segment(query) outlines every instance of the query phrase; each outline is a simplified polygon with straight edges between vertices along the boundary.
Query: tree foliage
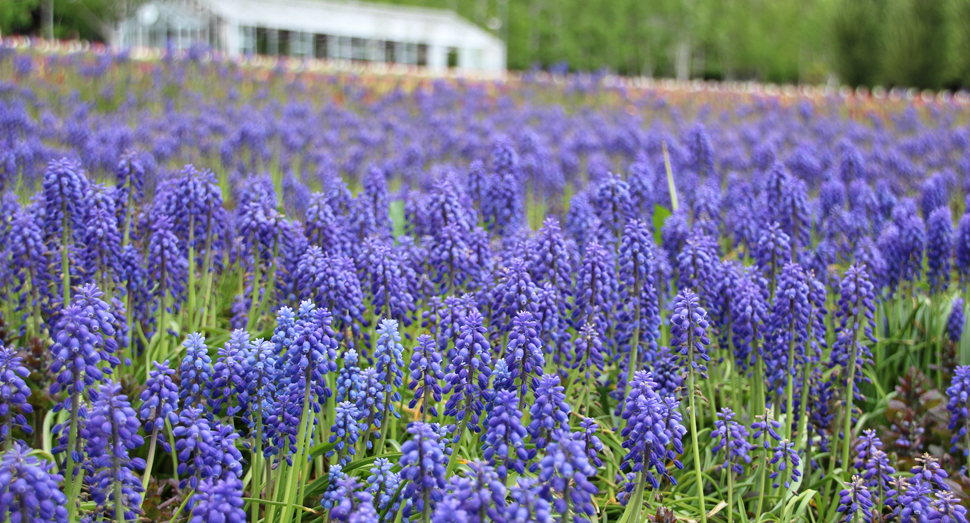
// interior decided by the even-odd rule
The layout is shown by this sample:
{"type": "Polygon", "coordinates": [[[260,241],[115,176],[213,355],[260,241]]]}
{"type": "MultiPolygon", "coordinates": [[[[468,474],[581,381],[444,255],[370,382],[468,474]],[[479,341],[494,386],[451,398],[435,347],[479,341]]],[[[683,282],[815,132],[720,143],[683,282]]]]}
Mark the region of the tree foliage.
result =
{"type": "MultiPolygon", "coordinates": [[[[391,3],[453,9],[467,19],[508,39],[508,67],[523,70],[536,66],[568,68],[573,71],[607,70],[626,75],[777,82],[825,83],[832,78],[851,85],[901,85],[938,89],[970,86],[970,0],[652,0],[647,2],[640,0],[376,0],[391,3]]],[[[113,21],[124,18],[142,0],[53,0],[56,37],[109,40],[113,21]]],[[[10,0],[0,3],[0,32],[40,32],[40,0],[10,0]]]]}

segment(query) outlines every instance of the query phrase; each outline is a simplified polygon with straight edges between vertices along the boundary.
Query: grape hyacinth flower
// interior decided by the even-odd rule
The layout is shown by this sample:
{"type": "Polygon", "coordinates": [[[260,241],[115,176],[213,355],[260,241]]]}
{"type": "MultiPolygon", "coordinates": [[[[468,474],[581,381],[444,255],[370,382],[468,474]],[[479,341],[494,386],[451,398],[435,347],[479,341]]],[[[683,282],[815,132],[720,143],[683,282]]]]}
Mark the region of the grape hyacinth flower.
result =
{"type": "Polygon", "coordinates": [[[384,402],[384,386],[378,378],[377,369],[370,367],[363,370],[361,374],[361,393],[358,397],[356,405],[360,413],[361,427],[362,433],[361,437],[369,450],[373,444],[371,437],[379,436],[379,432],[385,421],[384,402]]]}
{"type": "Polygon", "coordinates": [[[160,433],[166,421],[173,427],[178,423],[179,397],[179,391],[173,380],[176,373],[174,369],[169,368],[168,360],[162,363],[153,362],[155,368],[150,371],[146,384],[146,388],[141,394],[140,398],[142,402],[139,417],[143,421],[146,434],[150,434],[149,440],[150,444],[143,482],[146,486],[151,475],[156,445],[160,444],[165,452],[171,452],[171,446],[160,433]]]}
{"type": "Polygon", "coordinates": [[[30,377],[30,372],[22,363],[22,358],[0,341],[0,421],[0,441],[3,445],[4,450],[10,450],[14,444],[13,431],[16,427],[28,434],[32,434],[33,430],[24,415],[33,413],[33,409],[27,399],[31,394],[31,389],[23,379],[30,377]]]}
{"type": "Polygon", "coordinates": [[[338,343],[332,327],[332,317],[327,309],[317,309],[312,302],[304,301],[300,306],[298,318],[292,323],[293,312],[287,307],[281,308],[273,341],[280,358],[277,363],[287,381],[285,390],[280,392],[270,420],[276,448],[284,452],[288,462],[298,463],[297,467],[305,466],[307,444],[306,440],[312,436],[314,426],[319,418],[311,413],[319,413],[332,393],[325,380],[326,374],[337,371],[336,358],[338,343]]]}
{"type": "Polygon", "coordinates": [[[565,239],[561,231],[559,222],[554,216],[545,219],[542,226],[536,234],[534,256],[532,263],[531,272],[537,285],[544,283],[550,283],[562,300],[571,295],[572,287],[572,267],[570,261],[570,252],[565,239]]]}
{"type": "Polygon", "coordinates": [[[181,479],[180,488],[190,487],[197,490],[201,482],[209,478],[220,478],[225,479],[229,476],[242,478],[242,456],[234,444],[238,436],[231,428],[217,422],[212,423],[203,415],[203,411],[196,407],[187,407],[180,414],[179,425],[172,431],[176,441],[175,449],[179,460],[177,474],[181,479]]]}
{"type": "Polygon", "coordinates": [[[573,348],[569,333],[569,315],[566,300],[553,288],[551,283],[545,282],[539,288],[537,310],[535,316],[539,329],[539,338],[543,346],[549,348],[551,360],[556,364],[556,372],[562,372],[563,367],[568,367],[572,359],[573,348]]]}
{"type": "Polygon", "coordinates": [[[521,475],[525,472],[524,461],[530,456],[525,446],[526,427],[522,425],[522,413],[517,406],[518,402],[515,391],[498,391],[485,424],[485,432],[482,438],[484,446],[483,456],[496,470],[500,479],[504,482],[508,476],[509,468],[521,475]]]}
{"type": "Polygon", "coordinates": [[[349,476],[342,469],[342,465],[338,464],[333,464],[327,473],[327,476],[329,481],[327,490],[323,495],[321,499],[321,506],[328,509],[332,509],[339,505],[341,499],[348,494],[344,489],[346,480],[349,476]]]}
{"type": "Polygon", "coordinates": [[[760,492],[757,510],[760,511],[763,505],[765,478],[765,471],[767,470],[768,456],[768,450],[773,448],[771,441],[781,442],[782,438],[776,431],[782,425],[770,417],[770,410],[766,408],[764,414],[755,416],[756,421],[751,424],[752,434],[752,440],[755,445],[763,448],[761,462],[764,465],[758,468],[760,469],[758,483],[760,492]]]}
{"type": "Polygon", "coordinates": [[[572,433],[572,438],[583,443],[585,451],[591,465],[598,468],[602,466],[602,461],[598,454],[603,450],[604,446],[602,442],[596,434],[598,430],[599,426],[592,418],[586,417],[580,423],[581,430],[577,432],[572,433]]]}
{"type": "MultiPolygon", "coordinates": [[[[712,451],[715,456],[719,455],[720,451],[726,450],[724,460],[720,467],[727,470],[728,480],[728,505],[733,507],[734,479],[735,474],[739,475],[744,473],[744,465],[751,463],[750,451],[755,447],[749,443],[749,433],[745,427],[733,419],[735,414],[728,408],[723,408],[717,415],[719,419],[715,421],[715,430],[710,434],[715,443],[712,451]]],[[[733,521],[733,514],[729,514],[728,520],[733,521]]]]}
{"type": "Polygon", "coordinates": [[[768,324],[768,314],[769,306],[766,299],[766,289],[750,274],[740,280],[735,290],[731,307],[731,331],[736,360],[739,370],[746,371],[749,366],[762,365],[765,359],[764,342],[768,324]]]}
{"type": "Polygon", "coordinates": [[[417,346],[414,350],[408,369],[411,380],[407,388],[415,391],[413,399],[409,403],[409,408],[413,409],[421,401],[420,413],[423,420],[429,412],[434,418],[438,416],[437,404],[442,401],[442,392],[441,381],[445,378],[441,366],[442,357],[436,346],[434,339],[428,335],[420,335],[417,340],[417,346]]]}
{"type": "Polygon", "coordinates": [[[954,265],[957,271],[961,288],[965,290],[970,282],[970,213],[965,213],[958,221],[953,240],[954,244],[954,265]]]}
{"type": "Polygon", "coordinates": [[[493,299],[491,320],[490,324],[503,333],[507,333],[513,328],[514,322],[513,317],[522,312],[537,313],[538,297],[538,289],[532,280],[527,265],[523,259],[517,257],[512,259],[500,274],[498,283],[493,290],[493,299]]]}
{"type": "Polygon", "coordinates": [[[334,450],[328,451],[327,456],[337,455],[336,462],[346,466],[356,454],[356,447],[360,433],[360,427],[357,421],[361,415],[355,405],[348,401],[343,401],[336,406],[335,414],[336,418],[332,427],[329,442],[335,444],[334,450]]]}
{"type": "Polygon", "coordinates": [[[461,508],[461,502],[458,497],[450,495],[445,495],[442,500],[438,502],[434,512],[431,518],[431,523],[469,523],[468,512],[461,508]]]}
{"type": "Polygon", "coordinates": [[[588,480],[596,474],[596,469],[590,465],[582,444],[561,431],[557,430],[552,433],[551,440],[539,465],[538,480],[549,485],[554,492],[560,495],[553,502],[554,509],[562,515],[564,520],[570,519],[569,513],[575,521],[589,523],[588,516],[594,515],[596,511],[592,503],[592,495],[598,493],[598,488],[588,480]]]}
{"type": "MultiPolygon", "coordinates": [[[[378,339],[375,350],[376,367],[378,374],[378,378],[384,385],[384,401],[383,410],[385,417],[389,414],[395,417],[400,417],[394,406],[394,402],[401,402],[401,396],[399,390],[403,385],[403,371],[404,367],[403,354],[403,347],[401,343],[401,336],[398,330],[398,324],[396,320],[383,319],[378,327],[377,332],[378,339]]],[[[388,425],[385,421],[382,430],[378,451],[382,451],[388,425]]]]}
{"type": "Polygon", "coordinates": [[[951,341],[955,344],[959,343],[962,337],[965,321],[964,301],[962,297],[957,297],[953,300],[951,310],[946,327],[947,335],[951,341]]]}
{"type": "Polygon", "coordinates": [[[84,206],[88,200],[85,197],[88,192],[89,181],[78,162],[64,158],[50,163],[42,181],[42,202],[44,222],[44,238],[50,252],[55,253],[60,252],[62,281],[56,282],[63,294],[63,308],[70,305],[71,280],[70,264],[75,245],[80,239],[80,235],[84,228],[84,206]]]}
{"type": "Polygon", "coordinates": [[[927,243],[926,248],[928,269],[927,273],[931,290],[934,294],[944,291],[949,287],[953,236],[952,216],[948,207],[939,207],[930,214],[927,223],[927,243]]]}
{"type": "Polygon", "coordinates": [[[365,275],[364,280],[371,297],[371,304],[380,317],[395,319],[406,327],[410,325],[412,321],[411,317],[416,309],[414,298],[407,289],[407,282],[402,272],[398,256],[391,247],[373,238],[366,243],[366,261],[363,262],[362,271],[365,275]]]}
{"type": "Polygon", "coordinates": [[[768,282],[769,291],[774,294],[776,282],[782,269],[792,261],[792,251],[790,239],[781,229],[777,222],[772,222],[761,234],[756,245],[754,246],[752,255],[756,264],[768,282]]]}
{"type": "Polygon", "coordinates": [[[955,370],[949,386],[946,391],[948,398],[947,408],[951,415],[948,429],[953,433],[951,441],[951,452],[959,452],[958,443],[962,437],[966,448],[961,452],[964,457],[970,456],[970,445],[967,440],[970,427],[970,366],[957,366],[955,370]]]}
{"type": "Polygon", "coordinates": [[[744,465],[752,463],[749,452],[755,447],[749,441],[749,433],[746,427],[734,420],[735,413],[730,409],[725,407],[718,412],[718,419],[715,423],[715,429],[711,435],[714,445],[711,451],[717,456],[723,449],[726,455],[721,465],[722,468],[739,475],[744,474],[744,465]]]}
{"type": "Polygon", "coordinates": [[[518,398],[518,410],[523,409],[526,401],[526,397],[530,389],[534,391],[543,373],[544,359],[542,342],[538,335],[538,327],[531,313],[526,311],[520,311],[513,320],[513,325],[508,338],[505,361],[510,373],[510,378],[514,381],[519,381],[516,387],[518,398]]]}
{"type": "MultiPolygon", "coordinates": [[[[55,404],[53,411],[70,410],[69,419],[63,424],[54,427],[53,432],[62,436],[59,445],[53,449],[55,454],[67,452],[66,476],[69,487],[67,494],[73,496],[79,495],[80,483],[75,466],[81,461],[82,453],[78,432],[81,420],[87,414],[81,404],[88,388],[105,379],[105,375],[112,372],[111,367],[119,363],[116,357],[108,355],[118,347],[114,337],[114,318],[105,302],[99,300],[100,293],[92,284],[76,296],[73,304],[62,311],[53,330],[53,342],[50,352],[54,360],[51,366],[51,373],[58,376],[50,388],[50,394],[56,397],[63,389],[68,396],[62,401],[55,404]]],[[[76,505],[71,504],[69,511],[73,518],[76,514],[76,505]]]]}
{"type": "MultiPolygon", "coordinates": [[[[681,360],[687,368],[688,382],[689,413],[693,448],[698,448],[696,420],[698,413],[695,402],[695,390],[696,376],[699,372],[701,377],[706,377],[706,367],[704,362],[711,361],[706,348],[710,343],[707,334],[708,325],[706,311],[699,306],[699,298],[688,287],[676,296],[671,322],[671,346],[677,350],[681,360]]],[[[698,490],[703,488],[699,453],[693,453],[698,490]]],[[[702,514],[702,523],[706,523],[706,511],[704,498],[700,496],[700,507],[702,514]]]]}
{"type": "Polygon", "coordinates": [[[656,341],[660,336],[660,322],[659,299],[654,280],[654,247],[651,233],[645,222],[634,218],[626,224],[620,243],[618,259],[620,267],[619,278],[621,287],[620,296],[626,306],[623,316],[623,337],[630,339],[626,344],[630,352],[629,357],[627,380],[632,380],[632,374],[639,368],[642,357],[656,349],[656,341]]]}
{"type": "Polygon", "coordinates": [[[790,490],[792,481],[797,481],[802,474],[798,468],[800,464],[800,460],[793,443],[787,440],[782,440],[774,449],[774,454],[770,462],[776,469],[769,475],[769,479],[775,480],[771,487],[778,488],[783,483],[785,490],[790,490]]]}
{"type": "Polygon", "coordinates": [[[553,523],[551,499],[551,492],[547,486],[539,485],[535,478],[519,477],[515,485],[510,490],[510,500],[505,509],[503,516],[506,523],[553,523]]]}
{"type": "Polygon", "coordinates": [[[933,490],[932,485],[919,478],[896,477],[894,483],[892,492],[894,508],[893,514],[899,516],[901,523],[916,523],[927,521],[928,515],[932,513],[931,506],[933,490]]]}
{"type": "MultiPolygon", "coordinates": [[[[805,366],[809,364],[808,336],[812,305],[809,299],[809,288],[808,277],[800,265],[789,262],[784,267],[779,275],[767,327],[770,329],[771,367],[776,369],[765,377],[773,384],[771,392],[775,394],[780,405],[783,394],[787,393],[786,413],[792,413],[794,402],[793,398],[796,378],[799,374],[804,374],[805,366]]],[[[791,423],[787,423],[785,431],[786,438],[791,438],[791,423]]]]}
{"type": "Polygon", "coordinates": [[[205,338],[196,332],[189,335],[184,343],[185,353],[179,368],[179,394],[183,408],[194,407],[205,408],[211,399],[212,369],[211,359],[208,354],[208,348],[205,343],[205,338]]]}
{"type": "Polygon", "coordinates": [[[683,291],[688,290],[704,299],[706,304],[710,301],[708,297],[716,287],[716,281],[718,273],[717,266],[720,262],[715,239],[702,233],[695,232],[687,239],[683,248],[677,257],[679,280],[679,288],[683,291]]]}
{"type": "Polygon", "coordinates": [[[544,449],[553,430],[568,430],[568,419],[571,408],[565,399],[565,388],[560,385],[560,377],[556,374],[546,374],[542,378],[535,392],[535,400],[530,409],[530,415],[531,421],[527,428],[530,437],[536,447],[530,452],[529,459],[534,458],[539,449],[544,449]]]}
{"type": "Polygon", "coordinates": [[[475,308],[468,312],[461,327],[456,345],[456,354],[449,365],[444,393],[452,393],[445,405],[444,415],[455,417],[461,424],[454,438],[455,443],[462,437],[466,427],[478,433],[479,419],[482,412],[491,370],[490,346],[485,336],[486,332],[481,315],[475,308]]]}
{"type": "Polygon", "coordinates": [[[113,196],[108,194],[109,190],[100,185],[92,185],[86,198],[90,203],[85,210],[84,228],[80,235],[83,246],[79,255],[81,265],[89,279],[95,279],[101,288],[111,291],[114,285],[120,281],[121,266],[120,259],[122,239],[117,227],[113,196]]]}
{"type": "Polygon", "coordinates": [[[373,517],[370,521],[379,522],[378,515],[374,507],[372,494],[361,489],[362,485],[356,478],[345,475],[337,480],[336,490],[339,494],[339,500],[330,512],[330,516],[333,520],[342,521],[350,521],[351,515],[355,515],[359,519],[364,518],[368,513],[373,513],[373,517]]]}
{"type": "Polygon", "coordinates": [[[144,197],[145,179],[146,170],[137,153],[129,152],[122,156],[115,171],[117,181],[114,193],[116,200],[115,209],[123,230],[123,246],[127,246],[131,235],[131,228],[134,205],[144,197]]]}
{"type": "Polygon", "coordinates": [[[407,432],[413,437],[403,443],[401,449],[402,455],[399,463],[401,467],[400,478],[409,482],[404,487],[403,498],[413,500],[412,512],[422,514],[423,521],[427,521],[434,508],[434,504],[441,500],[442,492],[445,487],[445,474],[447,459],[444,450],[444,446],[434,425],[421,422],[413,422],[408,425],[407,432]]]}
{"type": "Polygon", "coordinates": [[[782,230],[791,240],[793,253],[799,249],[807,247],[810,242],[812,224],[809,211],[808,192],[805,181],[791,176],[782,187],[777,209],[774,216],[780,225],[782,230]]]}
{"type": "Polygon", "coordinates": [[[904,211],[902,216],[895,216],[902,206],[898,205],[894,212],[894,218],[901,218],[895,221],[899,232],[898,237],[897,250],[891,254],[895,261],[890,265],[898,271],[897,276],[901,282],[915,282],[919,280],[922,272],[922,263],[926,239],[926,228],[922,218],[915,214],[909,214],[904,211]]]}
{"type": "Polygon", "coordinates": [[[69,519],[67,506],[68,500],[60,486],[63,477],[56,473],[54,465],[41,461],[36,457],[30,455],[31,449],[19,443],[14,443],[0,457],[0,520],[6,521],[67,523],[69,519]]]}
{"type": "Polygon", "coordinates": [[[115,521],[135,521],[140,510],[144,488],[135,474],[135,469],[145,469],[145,462],[140,458],[130,458],[128,454],[143,445],[144,440],[138,433],[140,423],[127,398],[121,392],[121,386],[109,380],[99,388],[82,432],[85,443],[85,451],[89,458],[88,467],[97,471],[89,480],[91,487],[91,496],[97,505],[97,511],[105,514],[115,521]],[[124,511],[121,516],[117,511],[124,511]]]}
{"type": "Polygon", "coordinates": [[[340,369],[335,384],[336,389],[335,396],[335,402],[340,403],[344,401],[349,401],[356,403],[360,396],[361,392],[361,370],[358,366],[358,353],[354,350],[350,348],[343,356],[343,365],[340,369]]]}
{"type": "Polygon", "coordinates": [[[862,478],[858,476],[854,476],[851,482],[846,483],[846,488],[839,492],[839,503],[837,511],[843,514],[839,522],[848,523],[856,521],[858,516],[865,523],[872,523],[874,503],[871,498],[871,494],[866,487],[862,478]]]}
{"type": "Polygon", "coordinates": [[[442,293],[453,293],[464,287],[476,270],[469,247],[465,240],[467,233],[460,229],[457,224],[450,224],[435,232],[429,254],[429,261],[434,270],[434,281],[442,293]]]}
{"type": "MultiPolygon", "coordinates": [[[[369,474],[366,479],[366,492],[373,496],[375,508],[381,511],[385,511],[389,514],[396,514],[400,508],[402,500],[398,492],[400,485],[400,476],[392,470],[393,464],[385,458],[377,458],[369,470],[369,474]]],[[[410,500],[406,500],[405,506],[410,505],[410,500]]]]}
{"type": "Polygon", "coordinates": [[[246,404],[247,385],[245,381],[246,373],[244,368],[250,349],[250,339],[248,330],[238,329],[233,331],[224,347],[219,349],[216,362],[212,368],[211,380],[208,384],[212,401],[213,413],[217,415],[221,412],[223,403],[227,406],[226,415],[231,417],[243,410],[246,404]]]}
{"type": "Polygon", "coordinates": [[[877,494],[876,500],[881,504],[886,501],[886,495],[891,489],[892,476],[897,472],[889,463],[889,458],[882,449],[882,443],[872,429],[866,429],[855,448],[856,452],[856,458],[854,464],[855,469],[861,472],[867,488],[877,494]]]}
{"type": "MultiPolygon", "coordinates": [[[[875,324],[875,299],[873,293],[873,286],[864,267],[854,265],[846,271],[840,286],[839,308],[835,316],[839,324],[839,331],[831,354],[832,365],[842,368],[845,390],[844,400],[850,414],[846,415],[843,434],[847,435],[851,433],[853,402],[859,396],[857,382],[862,380],[862,366],[871,360],[871,353],[863,342],[863,338],[875,343],[873,335],[875,324]]],[[[842,459],[843,463],[848,463],[851,445],[847,436],[843,446],[842,459]]]]}
{"type": "Polygon", "coordinates": [[[317,246],[311,246],[298,261],[296,272],[296,287],[302,291],[297,294],[300,299],[309,299],[319,307],[328,309],[333,316],[335,331],[341,339],[348,338],[355,339],[361,335],[361,327],[366,326],[364,297],[360,282],[352,259],[342,255],[325,256],[317,246]]]}
{"type": "Polygon", "coordinates": [[[255,437],[256,455],[261,455],[264,436],[264,423],[269,417],[278,386],[276,382],[277,374],[275,348],[273,343],[258,338],[251,343],[251,351],[247,357],[244,369],[246,377],[246,391],[245,398],[246,406],[243,412],[243,421],[250,430],[250,435],[255,437]]]}
{"type": "Polygon", "coordinates": [[[587,323],[582,329],[576,339],[574,349],[575,353],[572,368],[579,369],[583,382],[583,414],[589,414],[589,394],[592,386],[590,378],[598,378],[604,368],[604,349],[601,337],[593,324],[587,323]]]}
{"type": "Polygon", "coordinates": [[[621,178],[610,172],[606,178],[599,183],[593,198],[593,205],[597,216],[601,221],[602,225],[610,235],[612,241],[618,243],[628,222],[633,216],[633,207],[628,184],[621,178]]]}
{"type": "Polygon", "coordinates": [[[304,218],[308,243],[312,246],[318,247],[329,255],[340,255],[349,253],[351,240],[347,232],[343,217],[336,215],[329,203],[325,194],[317,192],[311,195],[304,218]]]}
{"type": "Polygon", "coordinates": [[[153,292],[153,312],[157,310],[158,316],[156,324],[157,328],[149,348],[144,351],[146,364],[156,355],[167,356],[168,315],[178,313],[187,284],[188,261],[181,254],[178,240],[172,229],[172,221],[166,216],[162,215],[157,217],[152,225],[152,232],[148,249],[148,280],[153,292]]]}
{"type": "Polygon", "coordinates": [[[203,481],[193,495],[191,501],[192,505],[190,523],[210,523],[214,522],[231,523],[246,523],[246,514],[244,508],[242,481],[232,476],[225,478],[209,478],[203,481]]]}
{"type": "Polygon", "coordinates": [[[915,458],[917,463],[910,471],[914,476],[931,485],[937,490],[949,491],[950,487],[947,483],[947,473],[940,465],[936,458],[929,454],[925,453],[923,455],[915,458]]]}
{"type": "Polygon", "coordinates": [[[679,293],[675,300],[673,313],[671,317],[671,345],[676,348],[684,365],[690,369],[692,375],[695,370],[700,372],[703,377],[706,370],[705,362],[710,361],[710,357],[707,353],[707,347],[710,343],[707,333],[708,326],[707,313],[699,304],[699,297],[688,289],[679,293]]]}
{"type": "Polygon", "coordinates": [[[967,509],[961,505],[960,501],[953,493],[946,491],[936,493],[936,499],[931,502],[931,512],[927,520],[932,523],[967,523],[967,509]]]}
{"type": "Polygon", "coordinates": [[[655,384],[647,371],[637,371],[630,385],[630,393],[625,399],[622,416],[627,422],[621,433],[624,448],[627,452],[621,464],[621,469],[630,471],[632,477],[624,484],[623,503],[633,502],[638,509],[643,500],[643,491],[648,481],[655,490],[660,488],[660,480],[666,478],[675,484],[676,480],[667,471],[667,462],[671,460],[676,468],[684,468],[676,457],[683,453],[682,438],[687,429],[682,425],[677,401],[672,398],[661,398],[657,393],[655,384]]]}
{"type": "Polygon", "coordinates": [[[599,332],[607,332],[613,312],[614,305],[617,301],[617,286],[613,260],[608,251],[595,242],[591,242],[586,248],[586,253],[577,275],[576,288],[576,297],[572,320],[574,328],[578,328],[587,323],[595,323],[599,332]]]}
{"type": "Polygon", "coordinates": [[[51,300],[48,282],[52,279],[47,251],[42,238],[42,233],[35,217],[25,210],[20,208],[14,215],[10,223],[9,244],[8,248],[11,271],[7,276],[12,279],[12,292],[20,298],[16,310],[23,312],[24,327],[22,333],[30,337],[40,335],[41,323],[41,312],[51,300]]]}
{"type": "MultiPolygon", "coordinates": [[[[506,486],[497,473],[489,464],[475,459],[467,464],[469,470],[465,476],[452,476],[449,480],[443,502],[457,501],[456,509],[464,512],[467,523],[487,523],[491,521],[503,521],[502,514],[506,506],[506,486]]],[[[438,512],[442,511],[442,504],[438,505],[438,512]]]]}

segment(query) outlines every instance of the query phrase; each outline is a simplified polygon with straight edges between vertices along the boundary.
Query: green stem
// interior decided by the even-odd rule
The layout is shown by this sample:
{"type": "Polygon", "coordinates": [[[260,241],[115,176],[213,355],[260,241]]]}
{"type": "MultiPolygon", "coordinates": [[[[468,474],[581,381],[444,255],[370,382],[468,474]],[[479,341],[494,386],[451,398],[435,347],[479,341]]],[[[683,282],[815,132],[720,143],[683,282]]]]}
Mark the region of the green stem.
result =
{"type": "Polygon", "coordinates": [[[120,476],[121,465],[119,455],[119,450],[121,446],[118,424],[112,422],[112,453],[113,457],[112,462],[114,501],[115,523],[125,523],[125,515],[123,498],[122,483],[120,476]]]}
{"type": "MultiPolygon", "coordinates": [[[[262,409],[257,407],[256,418],[256,439],[252,456],[253,467],[252,492],[253,497],[259,499],[263,498],[263,484],[262,464],[263,460],[262,447],[262,409]]],[[[251,504],[252,516],[251,521],[257,522],[259,513],[259,504],[255,503],[251,504]]]]}
{"type": "MultiPolygon", "coordinates": [[[[810,447],[810,442],[807,441],[807,409],[809,389],[809,364],[807,361],[803,366],[803,379],[800,404],[797,438],[795,442],[795,449],[797,454],[802,448],[803,438],[805,447],[810,447]]],[[[806,465],[804,469],[809,472],[809,465],[806,465]]]]}
{"type": "Polygon", "coordinates": [[[851,434],[852,410],[854,399],[854,383],[857,352],[855,337],[853,337],[853,341],[850,348],[851,352],[849,360],[848,378],[846,386],[846,394],[844,408],[844,423],[842,461],[842,466],[844,475],[851,475],[851,471],[848,465],[852,438],[851,434]]]}
{"type": "MultiPolygon", "coordinates": [[[[693,350],[691,347],[688,363],[688,377],[690,416],[691,435],[694,466],[695,470],[699,506],[701,513],[701,523],[706,523],[707,519],[700,455],[700,448],[698,444],[698,438],[696,416],[697,412],[695,402],[695,372],[693,366],[693,350]]],[[[693,334],[690,332],[688,341],[690,348],[693,344],[693,334]]]]}
{"type": "MultiPolygon", "coordinates": [[[[752,416],[754,416],[753,412],[759,412],[765,415],[765,421],[768,422],[768,412],[764,402],[764,362],[759,352],[756,359],[755,372],[755,397],[753,402],[757,410],[752,412],[752,416]]],[[[759,495],[755,514],[761,514],[763,505],[765,480],[765,474],[767,466],[767,451],[762,448],[762,458],[759,464],[758,481],[758,489],[759,495]]]]}
{"type": "Polygon", "coordinates": [[[298,479],[306,468],[305,460],[307,427],[308,421],[313,419],[309,416],[310,392],[310,381],[306,378],[303,407],[297,437],[297,451],[293,459],[293,466],[288,475],[284,496],[284,501],[286,504],[281,513],[280,523],[289,523],[292,516],[296,483],[298,479]]]}
{"type": "Polygon", "coordinates": [[[170,454],[171,460],[172,458],[173,475],[177,477],[178,464],[178,460],[176,450],[175,440],[172,426],[170,425],[168,421],[165,421],[165,427],[169,442],[170,454]]]}
{"type": "Polygon", "coordinates": [[[791,337],[789,345],[788,362],[789,368],[785,370],[787,378],[786,388],[787,396],[785,418],[785,439],[791,441],[792,432],[793,414],[793,384],[793,373],[797,371],[794,362],[795,351],[794,328],[794,322],[792,322],[792,330],[788,331],[791,337]]]}
{"type": "MultiPolygon", "coordinates": [[[[762,456],[759,464],[758,497],[757,508],[755,514],[761,515],[762,513],[765,491],[765,475],[768,464],[768,450],[762,446],[761,452],[762,456]]],[[[765,422],[769,423],[768,413],[765,409],[765,422]]],[[[764,437],[767,438],[767,433],[764,437]]]]}
{"type": "Polygon", "coordinates": [[[67,201],[62,204],[63,217],[62,222],[62,252],[61,261],[63,296],[64,307],[67,308],[70,304],[70,296],[71,278],[69,268],[69,250],[68,246],[70,230],[69,232],[67,209],[67,201]]]}
{"type": "MultiPolygon", "coordinates": [[[[82,476],[80,472],[75,476],[75,468],[74,453],[77,447],[78,417],[80,406],[80,392],[75,392],[72,398],[71,417],[71,422],[67,452],[66,475],[66,482],[70,485],[69,494],[79,491],[78,484],[81,480],[82,476]]],[[[76,497],[68,498],[69,521],[73,522],[77,520],[77,513],[78,505],[76,497]]]]}
{"type": "MultiPolygon", "coordinates": [[[[159,423],[156,422],[153,427],[146,465],[142,481],[143,487],[147,489],[147,486],[150,479],[154,461],[158,435],[159,431],[159,423]]],[[[144,495],[141,500],[144,501],[144,495]]]]}
{"type": "Polygon", "coordinates": [[[189,318],[188,325],[192,325],[191,316],[197,311],[196,302],[197,297],[196,282],[195,249],[194,248],[194,217],[190,216],[189,227],[188,250],[188,284],[187,313],[189,318]]]}
{"type": "Polygon", "coordinates": [[[174,511],[173,517],[170,521],[170,523],[174,523],[179,517],[183,510],[194,494],[194,490],[190,490],[184,497],[183,501],[175,512],[174,511]]]}
{"type": "Polygon", "coordinates": [[[727,513],[728,523],[733,523],[733,512],[734,508],[733,503],[733,488],[734,484],[733,477],[734,473],[729,467],[728,472],[728,500],[727,513]]]}
{"type": "Polygon", "coordinates": [[[254,274],[253,287],[251,295],[250,311],[247,323],[247,330],[252,330],[255,323],[255,319],[260,300],[259,299],[259,289],[261,276],[259,250],[258,244],[255,248],[254,257],[254,274]]]}
{"type": "MultiPolygon", "coordinates": [[[[451,475],[457,462],[458,449],[454,448],[450,457],[446,471],[445,477],[451,477],[451,475]]],[[[466,414],[462,421],[460,422],[458,436],[460,442],[463,437],[465,430],[467,426],[468,419],[470,415],[466,413],[466,414]]]]}
{"type": "Polygon", "coordinates": [[[381,434],[378,445],[374,449],[374,454],[377,455],[382,454],[391,416],[389,408],[390,406],[390,401],[393,390],[391,391],[385,391],[384,398],[384,414],[385,418],[381,428],[381,434]]]}

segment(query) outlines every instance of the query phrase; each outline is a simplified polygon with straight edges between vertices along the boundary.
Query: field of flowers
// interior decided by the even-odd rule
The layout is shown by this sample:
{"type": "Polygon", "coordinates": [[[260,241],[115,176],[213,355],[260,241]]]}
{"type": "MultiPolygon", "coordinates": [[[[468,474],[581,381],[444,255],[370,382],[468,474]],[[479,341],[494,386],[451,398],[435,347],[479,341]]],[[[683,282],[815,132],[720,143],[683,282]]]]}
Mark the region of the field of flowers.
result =
{"type": "Polygon", "coordinates": [[[0,521],[385,522],[646,522],[967,523],[970,369],[970,344],[962,342],[970,267],[970,106],[948,98],[898,99],[714,89],[632,89],[590,75],[495,82],[310,70],[291,64],[257,67],[190,54],[148,62],[106,53],[43,53],[0,45],[0,521]]]}

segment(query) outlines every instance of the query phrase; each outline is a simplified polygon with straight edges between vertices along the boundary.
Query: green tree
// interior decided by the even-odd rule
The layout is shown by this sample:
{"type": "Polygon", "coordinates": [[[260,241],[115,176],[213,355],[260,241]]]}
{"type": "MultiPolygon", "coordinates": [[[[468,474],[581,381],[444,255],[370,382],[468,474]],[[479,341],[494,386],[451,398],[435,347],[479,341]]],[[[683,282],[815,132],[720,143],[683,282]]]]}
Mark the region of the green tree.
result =
{"type": "Polygon", "coordinates": [[[32,12],[39,7],[39,0],[5,0],[0,3],[0,33],[5,34],[20,33],[29,31],[33,23],[32,12]]]}
{"type": "Polygon", "coordinates": [[[886,79],[891,83],[922,88],[939,89],[948,76],[949,56],[948,35],[950,23],[948,19],[948,0],[892,0],[888,6],[886,20],[887,50],[885,63],[886,79]]]}
{"type": "Polygon", "coordinates": [[[833,21],[833,31],[835,51],[835,67],[842,81],[853,86],[865,85],[870,86],[875,85],[880,80],[883,53],[884,49],[881,22],[883,11],[878,0],[840,0],[833,21]]]}

